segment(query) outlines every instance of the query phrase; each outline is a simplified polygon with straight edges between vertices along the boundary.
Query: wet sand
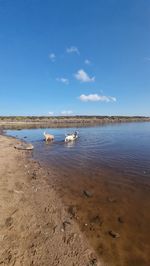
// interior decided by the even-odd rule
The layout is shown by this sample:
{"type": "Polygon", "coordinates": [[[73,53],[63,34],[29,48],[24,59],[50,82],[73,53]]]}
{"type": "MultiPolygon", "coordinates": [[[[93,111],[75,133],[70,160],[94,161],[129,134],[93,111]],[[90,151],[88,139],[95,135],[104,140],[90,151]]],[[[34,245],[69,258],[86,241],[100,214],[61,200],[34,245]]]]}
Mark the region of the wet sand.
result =
{"type": "Polygon", "coordinates": [[[20,142],[15,139],[2,136],[0,136],[0,265],[5,265],[25,266],[32,265],[41,266],[60,265],[64,266],[77,265],[84,265],[88,266],[93,265],[103,265],[98,258],[90,244],[81,232],[75,220],[71,218],[68,210],[59,198],[54,188],[54,183],[49,181],[53,180],[51,172],[41,168],[40,164],[32,159],[32,152],[14,149],[14,145],[20,142]]]}

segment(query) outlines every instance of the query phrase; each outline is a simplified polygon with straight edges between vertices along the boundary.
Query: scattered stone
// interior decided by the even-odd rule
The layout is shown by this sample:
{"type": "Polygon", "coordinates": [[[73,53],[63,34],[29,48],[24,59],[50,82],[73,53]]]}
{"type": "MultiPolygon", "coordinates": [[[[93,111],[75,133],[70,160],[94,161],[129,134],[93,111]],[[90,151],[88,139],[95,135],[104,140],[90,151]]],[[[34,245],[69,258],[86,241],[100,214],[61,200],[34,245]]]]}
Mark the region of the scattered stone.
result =
{"type": "Polygon", "coordinates": [[[108,197],[107,199],[108,201],[114,203],[112,202],[116,202],[116,199],[112,197],[108,197]]]}
{"type": "Polygon", "coordinates": [[[57,232],[56,231],[57,225],[53,227],[53,233],[57,232]]]}
{"type": "Polygon", "coordinates": [[[73,206],[69,206],[68,210],[69,214],[72,214],[70,215],[74,218],[76,218],[77,212],[77,207],[72,205],[73,206]]]}
{"type": "Polygon", "coordinates": [[[95,258],[91,259],[90,258],[89,264],[88,262],[87,266],[97,266],[97,259],[95,258]]]}
{"type": "Polygon", "coordinates": [[[71,225],[72,224],[68,221],[64,221],[62,225],[65,232],[67,225],[71,225]]]}
{"type": "Polygon", "coordinates": [[[0,241],[2,241],[7,238],[7,235],[0,235],[0,241]]]}
{"type": "Polygon", "coordinates": [[[95,232],[95,229],[93,225],[89,227],[89,230],[95,232]]]}
{"type": "Polygon", "coordinates": [[[85,190],[83,190],[84,197],[85,196],[88,198],[93,196],[93,193],[89,191],[85,190]]]}
{"type": "Polygon", "coordinates": [[[35,170],[32,174],[32,179],[36,179],[36,173],[35,170]]]}
{"type": "Polygon", "coordinates": [[[14,190],[14,193],[20,194],[24,194],[24,192],[22,191],[14,190]]]}
{"type": "Polygon", "coordinates": [[[77,236],[75,233],[71,233],[73,234],[70,234],[66,242],[68,244],[72,243],[75,239],[77,236]]]}
{"type": "Polygon", "coordinates": [[[33,150],[34,148],[35,147],[31,144],[23,143],[22,144],[18,144],[14,146],[15,149],[22,150],[33,150]]]}
{"type": "Polygon", "coordinates": [[[46,213],[49,212],[49,207],[45,207],[44,210],[46,213]]]}
{"type": "Polygon", "coordinates": [[[103,219],[98,215],[94,216],[94,217],[90,219],[90,223],[93,224],[100,225],[100,227],[103,223],[103,219]]]}
{"type": "Polygon", "coordinates": [[[8,217],[5,221],[5,225],[8,227],[10,227],[13,223],[13,218],[12,217],[8,217]]]}
{"type": "Polygon", "coordinates": [[[63,242],[66,243],[67,238],[66,238],[65,234],[62,238],[63,242]]]}
{"type": "Polygon", "coordinates": [[[110,233],[108,234],[114,238],[119,238],[120,236],[120,234],[114,231],[111,230],[107,233],[110,233]]]}
{"type": "Polygon", "coordinates": [[[122,217],[118,217],[118,222],[120,223],[124,223],[124,219],[122,217]]]}

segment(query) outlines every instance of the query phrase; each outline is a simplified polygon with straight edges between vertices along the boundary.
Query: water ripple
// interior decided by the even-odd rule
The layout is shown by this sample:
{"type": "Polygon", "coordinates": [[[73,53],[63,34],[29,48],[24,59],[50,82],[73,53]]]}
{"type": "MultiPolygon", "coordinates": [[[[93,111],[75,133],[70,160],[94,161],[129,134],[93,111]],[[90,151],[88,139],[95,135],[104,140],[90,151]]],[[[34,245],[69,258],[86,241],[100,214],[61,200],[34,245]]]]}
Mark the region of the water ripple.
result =
{"type": "Polygon", "coordinates": [[[6,133],[21,138],[27,137],[26,140],[34,143],[35,149],[34,156],[50,167],[58,169],[63,169],[64,172],[75,171],[76,168],[80,168],[83,172],[87,172],[93,169],[98,174],[101,168],[108,168],[114,171],[121,171],[127,175],[150,177],[150,123],[125,123],[123,124],[108,125],[90,128],[80,128],[79,132],[80,138],[75,142],[64,143],[64,137],[66,132],[70,132],[76,130],[73,128],[69,129],[48,129],[49,132],[55,135],[55,140],[53,144],[48,144],[43,141],[43,130],[39,129],[32,129],[17,131],[11,130],[6,133]]]}

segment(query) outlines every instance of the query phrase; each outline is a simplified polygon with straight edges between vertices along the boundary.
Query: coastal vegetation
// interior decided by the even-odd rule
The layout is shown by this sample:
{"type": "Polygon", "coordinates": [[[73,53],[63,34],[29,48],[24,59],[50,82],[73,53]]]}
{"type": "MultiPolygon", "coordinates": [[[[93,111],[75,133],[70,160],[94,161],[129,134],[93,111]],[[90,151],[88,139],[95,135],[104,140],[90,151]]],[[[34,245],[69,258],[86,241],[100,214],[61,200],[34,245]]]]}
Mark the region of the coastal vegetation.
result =
{"type": "Polygon", "coordinates": [[[109,123],[133,122],[135,122],[150,121],[150,117],[138,116],[81,116],[77,115],[79,116],[0,116],[0,129],[12,129],[33,128],[38,128],[59,127],[75,127],[88,126],[92,126],[109,123]]]}
{"type": "Polygon", "coordinates": [[[26,122],[24,123],[33,122],[47,122],[64,123],[75,122],[79,123],[103,122],[111,122],[116,121],[114,122],[129,121],[150,121],[150,117],[142,116],[99,116],[77,115],[75,116],[0,116],[0,122],[26,122]]]}

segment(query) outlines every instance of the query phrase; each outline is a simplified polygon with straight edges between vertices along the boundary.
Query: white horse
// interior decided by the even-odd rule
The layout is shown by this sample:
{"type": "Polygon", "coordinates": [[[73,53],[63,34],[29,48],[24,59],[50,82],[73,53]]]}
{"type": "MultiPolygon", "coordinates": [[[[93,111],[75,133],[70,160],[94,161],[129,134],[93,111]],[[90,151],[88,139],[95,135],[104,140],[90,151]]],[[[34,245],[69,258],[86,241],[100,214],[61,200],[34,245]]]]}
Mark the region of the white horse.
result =
{"type": "Polygon", "coordinates": [[[50,141],[54,140],[54,135],[48,134],[45,132],[44,131],[45,141],[50,141]]]}
{"type": "Polygon", "coordinates": [[[65,142],[73,141],[78,138],[78,133],[76,130],[75,132],[71,134],[67,134],[65,138],[65,142]]]}

